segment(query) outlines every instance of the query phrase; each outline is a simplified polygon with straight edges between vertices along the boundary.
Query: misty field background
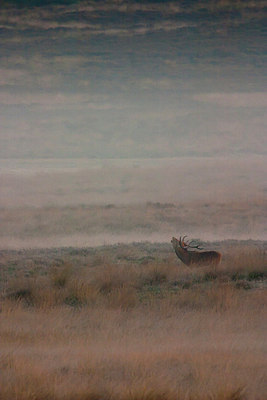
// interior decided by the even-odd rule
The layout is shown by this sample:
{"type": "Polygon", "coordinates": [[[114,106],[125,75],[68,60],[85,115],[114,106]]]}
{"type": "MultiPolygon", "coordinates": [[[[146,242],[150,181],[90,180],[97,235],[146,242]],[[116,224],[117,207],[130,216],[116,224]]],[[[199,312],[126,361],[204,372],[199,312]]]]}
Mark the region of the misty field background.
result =
{"type": "Polygon", "coordinates": [[[189,157],[168,159],[132,160],[29,160],[2,160],[0,178],[1,186],[0,209],[1,223],[0,232],[1,248],[67,246],[85,246],[134,241],[169,241],[171,236],[185,234],[204,240],[229,239],[254,239],[265,240],[267,223],[266,210],[265,160],[263,156],[213,158],[189,157]]]}

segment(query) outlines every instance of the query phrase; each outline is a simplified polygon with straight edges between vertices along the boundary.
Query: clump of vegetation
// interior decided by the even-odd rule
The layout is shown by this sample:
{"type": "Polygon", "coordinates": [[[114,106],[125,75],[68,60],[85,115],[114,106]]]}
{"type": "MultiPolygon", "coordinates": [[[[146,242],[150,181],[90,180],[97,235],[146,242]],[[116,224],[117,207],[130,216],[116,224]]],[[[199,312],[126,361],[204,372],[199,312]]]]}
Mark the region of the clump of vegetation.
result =
{"type": "Polygon", "coordinates": [[[64,264],[59,266],[53,266],[50,273],[52,285],[57,288],[62,288],[66,286],[71,277],[72,273],[72,268],[71,264],[67,263],[64,264]]]}
{"type": "Polygon", "coordinates": [[[266,271],[250,271],[248,274],[248,279],[249,281],[258,280],[264,280],[262,279],[266,278],[266,271]]]}
{"type": "Polygon", "coordinates": [[[33,293],[31,288],[27,285],[24,288],[23,285],[19,288],[15,289],[15,288],[7,293],[6,298],[10,300],[21,302],[23,301],[28,305],[32,305],[33,303],[33,293]]]}

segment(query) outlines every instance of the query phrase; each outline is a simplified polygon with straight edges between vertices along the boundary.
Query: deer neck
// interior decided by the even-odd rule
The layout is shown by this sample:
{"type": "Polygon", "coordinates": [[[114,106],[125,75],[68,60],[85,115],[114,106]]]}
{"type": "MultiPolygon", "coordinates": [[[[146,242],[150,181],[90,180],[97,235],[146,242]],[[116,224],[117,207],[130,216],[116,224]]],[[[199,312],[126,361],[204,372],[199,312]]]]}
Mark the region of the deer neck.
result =
{"type": "Polygon", "coordinates": [[[191,257],[187,250],[180,248],[176,246],[175,247],[175,252],[178,257],[184,264],[189,265],[191,264],[191,257]]]}

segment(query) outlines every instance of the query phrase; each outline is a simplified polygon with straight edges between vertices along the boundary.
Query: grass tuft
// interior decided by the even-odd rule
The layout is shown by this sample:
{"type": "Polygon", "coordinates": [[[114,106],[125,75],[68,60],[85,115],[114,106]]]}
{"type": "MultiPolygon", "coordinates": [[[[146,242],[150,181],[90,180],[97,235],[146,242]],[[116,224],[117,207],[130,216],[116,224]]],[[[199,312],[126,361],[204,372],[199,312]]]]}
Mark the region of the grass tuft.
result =
{"type": "Polygon", "coordinates": [[[66,286],[69,280],[70,280],[73,273],[73,269],[71,265],[72,264],[66,263],[60,266],[52,266],[51,273],[50,272],[52,285],[56,287],[57,288],[62,288],[66,286]]]}

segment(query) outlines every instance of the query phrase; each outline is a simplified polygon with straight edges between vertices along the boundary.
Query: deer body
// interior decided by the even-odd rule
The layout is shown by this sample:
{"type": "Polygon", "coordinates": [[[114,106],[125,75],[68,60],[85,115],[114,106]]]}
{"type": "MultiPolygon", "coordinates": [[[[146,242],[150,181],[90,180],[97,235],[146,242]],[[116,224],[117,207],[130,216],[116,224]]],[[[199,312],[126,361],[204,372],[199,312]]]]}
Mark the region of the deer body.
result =
{"type": "Polygon", "coordinates": [[[181,261],[185,264],[189,266],[193,264],[204,265],[213,265],[215,266],[219,264],[221,260],[221,253],[214,251],[191,251],[187,249],[192,248],[199,248],[199,246],[190,246],[191,241],[189,244],[184,242],[184,237],[178,240],[174,236],[171,241],[176,254],[181,261]]]}

